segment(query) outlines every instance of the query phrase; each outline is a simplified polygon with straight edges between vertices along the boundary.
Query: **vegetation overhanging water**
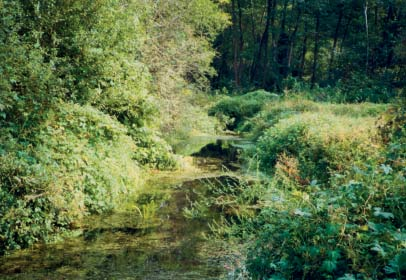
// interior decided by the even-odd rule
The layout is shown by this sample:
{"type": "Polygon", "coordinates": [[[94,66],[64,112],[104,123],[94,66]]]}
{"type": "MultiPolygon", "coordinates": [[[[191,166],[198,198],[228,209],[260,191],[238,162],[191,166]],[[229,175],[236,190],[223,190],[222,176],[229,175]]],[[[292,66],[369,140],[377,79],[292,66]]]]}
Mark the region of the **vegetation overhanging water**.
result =
{"type": "Polygon", "coordinates": [[[153,174],[136,198],[122,198],[122,208],[111,214],[93,215],[87,218],[84,228],[79,230],[76,237],[70,237],[62,241],[50,244],[39,244],[0,258],[0,279],[7,279],[207,279],[217,279],[227,276],[226,266],[230,249],[225,247],[223,242],[215,241],[209,237],[208,223],[217,217],[215,212],[210,218],[197,220],[186,219],[182,210],[197,198],[196,192],[205,188],[208,182],[231,172],[225,165],[230,165],[235,158],[229,155],[229,147],[243,140],[235,137],[211,137],[205,136],[191,138],[181,143],[178,152],[185,155],[195,152],[201,157],[189,157],[192,166],[182,171],[164,171],[153,174]],[[226,147],[222,154],[207,153],[207,147],[226,147]]]}

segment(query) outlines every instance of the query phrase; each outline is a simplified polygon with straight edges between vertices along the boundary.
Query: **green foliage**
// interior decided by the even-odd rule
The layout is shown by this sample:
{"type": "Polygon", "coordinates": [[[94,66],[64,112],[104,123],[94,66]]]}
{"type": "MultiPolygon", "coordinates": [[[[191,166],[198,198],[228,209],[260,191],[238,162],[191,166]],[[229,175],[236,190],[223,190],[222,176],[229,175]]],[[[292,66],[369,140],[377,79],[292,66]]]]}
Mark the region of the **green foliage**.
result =
{"type": "Polygon", "coordinates": [[[230,129],[235,129],[242,125],[244,121],[248,118],[252,117],[261,110],[265,103],[265,102],[273,100],[278,98],[278,96],[274,94],[269,93],[263,90],[257,90],[259,91],[250,92],[240,96],[230,97],[225,98],[219,102],[209,110],[209,115],[215,115],[219,118],[224,118],[224,117],[228,119],[227,127],[230,129]]]}
{"type": "MultiPolygon", "coordinates": [[[[222,217],[211,225],[212,232],[220,236],[233,236],[245,241],[249,248],[245,267],[253,279],[401,279],[406,272],[403,260],[405,256],[406,173],[405,126],[405,108],[403,99],[391,106],[370,103],[350,104],[317,103],[297,96],[266,103],[260,112],[245,122],[245,127],[258,138],[255,149],[244,154],[266,175],[267,180],[261,183],[256,192],[249,188],[249,193],[256,193],[254,201],[241,193],[232,193],[236,187],[230,185],[225,188],[217,187],[219,192],[214,199],[208,193],[204,196],[210,205],[220,204],[219,209],[228,209],[228,205],[238,204],[239,213],[245,213],[241,209],[257,209],[252,216],[239,214],[230,217],[227,212],[222,212],[222,217]]],[[[193,210],[202,211],[198,204],[193,210]]]]}
{"type": "MultiPolygon", "coordinates": [[[[228,23],[228,16],[220,10],[220,4],[208,0],[176,1],[179,5],[165,1],[161,2],[132,0],[60,1],[22,1],[0,0],[0,208],[0,254],[21,247],[26,247],[39,240],[49,240],[53,236],[78,225],[85,214],[112,211],[119,203],[121,197],[135,190],[140,185],[139,166],[163,169],[177,167],[170,149],[157,130],[163,119],[173,120],[165,110],[170,107],[170,100],[180,100],[183,92],[206,87],[208,76],[215,74],[210,62],[215,54],[210,43],[228,23]],[[168,23],[174,19],[175,28],[168,23]]],[[[190,103],[184,102],[182,106],[187,107],[190,103]]]]}
{"type": "Polygon", "coordinates": [[[273,183],[268,187],[269,191],[265,198],[267,206],[255,222],[260,229],[255,244],[251,247],[247,262],[248,268],[254,277],[260,278],[278,276],[308,279],[341,277],[347,274],[354,277],[391,278],[400,278],[406,267],[397,260],[404,255],[405,230],[404,226],[406,209],[405,208],[404,169],[393,169],[389,166],[378,165],[378,161],[375,165],[368,165],[354,168],[350,171],[343,174],[337,174],[327,191],[321,189],[315,184],[304,187],[297,184],[295,189],[291,191],[282,190],[273,183]]]}
{"type": "Polygon", "coordinates": [[[232,0],[225,7],[232,17],[232,26],[224,31],[215,42],[220,54],[215,61],[215,66],[219,73],[218,77],[213,78],[213,85],[217,88],[227,87],[236,90],[262,87],[266,90],[281,92],[295,84],[303,89],[315,89],[314,94],[323,92],[329,94],[320,96],[325,101],[356,102],[386,102],[393,97],[396,90],[405,87],[405,66],[406,59],[404,42],[406,21],[404,15],[404,1],[380,1],[376,0],[362,1],[322,0],[294,1],[270,1],[261,0],[243,1],[232,0]],[[330,87],[337,87],[341,90],[332,91],[330,87]]]}
{"type": "Polygon", "coordinates": [[[352,119],[366,117],[377,117],[386,110],[389,106],[382,104],[363,103],[357,104],[339,104],[315,102],[302,97],[302,95],[292,95],[285,97],[278,102],[269,102],[264,107],[256,116],[247,120],[241,128],[241,131],[247,133],[256,139],[263,134],[266,130],[279,122],[279,120],[288,118],[292,116],[296,116],[307,112],[311,112],[323,115],[327,114],[339,117],[348,117],[352,119]]]}
{"type": "Polygon", "coordinates": [[[387,102],[391,101],[395,96],[395,92],[392,88],[390,81],[385,81],[385,78],[383,76],[380,80],[369,77],[363,73],[354,73],[347,79],[338,81],[337,87],[339,90],[335,97],[336,100],[340,102],[387,102]]]}
{"type": "Polygon", "coordinates": [[[83,107],[77,105],[59,104],[59,109],[48,113],[46,121],[37,129],[34,137],[30,141],[20,142],[2,129],[2,143],[0,147],[0,161],[1,167],[0,186],[3,204],[0,219],[0,236],[2,252],[21,247],[25,247],[39,240],[49,240],[51,235],[65,230],[80,223],[81,218],[88,213],[100,213],[114,208],[120,201],[120,196],[135,191],[140,184],[138,164],[133,160],[133,154],[137,153],[137,148],[125,127],[110,117],[89,106],[83,107]]]}
{"type": "MultiPolygon", "coordinates": [[[[222,125],[217,118],[208,116],[207,112],[208,108],[219,98],[215,97],[202,92],[193,93],[186,89],[181,99],[176,100],[172,100],[172,104],[173,108],[169,116],[167,116],[170,120],[162,118],[160,127],[164,130],[162,134],[166,141],[172,145],[177,145],[178,141],[183,141],[197,135],[215,135],[222,130],[222,125]]],[[[168,105],[165,101],[159,103],[158,107],[165,107],[168,105]]]]}
{"type": "Polygon", "coordinates": [[[180,126],[190,121],[190,119],[196,117],[196,113],[200,114],[196,108],[192,108],[194,103],[190,95],[201,92],[206,92],[209,88],[209,78],[215,76],[216,72],[212,65],[212,60],[217,55],[211,43],[219,32],[229,25],[228,15],[220,9],[221,2],[209,0],[169,0],[157,2],[153,0],[141,1],[148,11],[145,26],[148,37],[141,49],[142,53],[141,61],[147,65],[153,79],[152,88],[158,95],[158,105],[161,118],[159,122],[161,131],[166,135],[175,134],[181,130],[180,126]]]}
{"type": "Polygon", "coordinates": [[[24,36],[18,35],[24,27],[24,23],[19,20],[23,12],[21,5],[15,1],[0,1],[0,21],[1,25],[0,36],[0,124],[8,123],[12,123],[17,127],[29,127],[41,120],[44,111],[51,106],[60,97],[66,92],[62,85],[62,81],[54,76],[54,66],[52,61],[45,61],[46,53],[37,42],[37,33],[29,33],[24,36]]]}
{"type": "Polygon", "coordinates": [[[375,120],[368,115],[376,115],[369,105],[358,105],[368,110],[355,110],[347,105],[321,105],[329,107],[330,112],[316,110],[317,114],[309,112],[289,115],[269,128],[259,140],[257,149],[260,166],[273,175],[268,185],[266,194],[262,197],[265,206],[258,218],[244,228],[252,228],[257,240],[250,248],[247,261],[247,267],[252,276],[259,279],[273,277],[310,279],[323,278],[355,279],[360,277],[367,278],[401,278],[405,271],[404,265],[398,262],[404,257],[405,243],[405,215],[406,211],[405,174],[405,148],[401,143],[405,141],[402,124],[404,113],[402,104],[390,110],[382,121],[380,134],[388,137],[378,137],[375,120]]]}
{"type": "Polygon", "coordinates": [[[391,83],[383,78],[382,80],[378,80],[374,77],[370,77],[361,72],[355,72],[348,78],[339,80],[333,87],[329,85],[324,87],[316,86],[312,87],[307,83],[292,77],[288,77],[283,81],[282,86],[285,95],[289,96],[296,95],[312,100],[320,102],[345,103],[360,103],[364,102],[381,103],[390,103],[396,96],[396,90],[392,87],[391,83]]]}
{"type": "Polygon", "coordinates": [[[372,157],[376,157],[376,153],[379,148],[379,144],[369,140],[377,133],[373,131],[375,119],[366,117],[361,119],[344,116],[337,116],[330,114],[324,114],[304,113],[281,120],[272,127],[265,131],[264,135],[259,138],[257,148],[257,153],[260,163],[260,167],[264,172],[272,173],[279,158],[282,154],[284,158],[280,158],[282,165],[286,164],[286,172],[293,173],[288,176],[296,176],[296,179],[303,183],[310,182],[313,180],[318,180],[324,183],[328,181],[331,175],[337,172],[342,172],[351,166],[351,163],[362,162],[372,157]],[[288,160],[293,158],[298,160],[298,166],[288,160]]]}
{"type": "Polygon", "coordinates": [[[137,162],[141,164],[152,168],[163,169],[171,169],[176,168],[177,164],[175,159],[171,152],[171,147],[160,137],[158,133],[152,130],[144,128],[130,130],[130,133],[137,147],[133,157],[137,162]]]}

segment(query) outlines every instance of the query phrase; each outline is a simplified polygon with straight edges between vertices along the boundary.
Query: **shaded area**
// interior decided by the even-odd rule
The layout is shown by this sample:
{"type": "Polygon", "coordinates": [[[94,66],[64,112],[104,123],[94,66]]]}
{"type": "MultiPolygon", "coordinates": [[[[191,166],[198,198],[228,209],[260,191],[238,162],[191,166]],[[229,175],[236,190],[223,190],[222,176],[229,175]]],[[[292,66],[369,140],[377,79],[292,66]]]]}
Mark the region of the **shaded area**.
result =
{"type": "Polygon", "coordinates": [[[217,158],[221,159],[223,166],[227,169],[233,171],[237,171],[240,167],[239,157],[243,149],[249,148],[253,145],[250,141],[240,138],[232,137],[234,138],[218,139],[214,142],[210,143],[203,147],[197,152],[193,153],[192,156],[198,158],[217,158]]]}

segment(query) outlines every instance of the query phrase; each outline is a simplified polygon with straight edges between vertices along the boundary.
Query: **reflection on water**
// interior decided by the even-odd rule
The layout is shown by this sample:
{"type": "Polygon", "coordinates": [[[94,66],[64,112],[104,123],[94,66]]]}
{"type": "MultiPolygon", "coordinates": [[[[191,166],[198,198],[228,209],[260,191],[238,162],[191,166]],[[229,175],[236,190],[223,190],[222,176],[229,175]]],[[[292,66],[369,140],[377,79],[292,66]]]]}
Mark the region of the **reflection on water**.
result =
{"type": "Polygon", "coordinates": [[[199,220],[188,220],[183,216],[182,211],[194,197],[195,190],[206,187],[203,181],[196,178],[207,178],[219,176],[223,160],[208,158],[200,158],[195,161],[198,168],[193,174],[167,173],[163,172],[153,178],[148,184],[148,188],[132,202],[134,207],[128,207],[123,211],[103,216],[92,216],[79,236],[70,238],[56,244],[42,245],[37,245],[32,248],[16,252],[12,255],[0,258],[0,279],[218,279],[227,273],[224,268],[225,261],[223,249],[213,241],[207,240],[208,228],[207,221],[199,220]]]}

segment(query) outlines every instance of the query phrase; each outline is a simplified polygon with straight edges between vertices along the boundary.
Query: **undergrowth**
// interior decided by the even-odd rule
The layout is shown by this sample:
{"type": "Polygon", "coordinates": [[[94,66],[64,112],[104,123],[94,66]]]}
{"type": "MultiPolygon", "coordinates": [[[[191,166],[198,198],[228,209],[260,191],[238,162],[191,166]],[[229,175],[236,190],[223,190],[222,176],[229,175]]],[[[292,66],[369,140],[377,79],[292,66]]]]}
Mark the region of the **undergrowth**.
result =
{"type": "Polygon", "coordinates": [[[220,211],[221,217],[212,223],[211,227],[216,236],[237,237],[249,247],[245,263],[239,270],[248,272],[253,279],[402,279],[406,274],[406,157],[405,104],[400,101],[393,105],[363,103],[359,104],[341,104],[319,103],[307,100],[284,98],[286,99],[267,102],[254,118],[246,118],[242,127],[252,135],[257,147],[244,153],[245,159],[255,163],[250,165],[262,173],[262,180],[256,188],[245,188],[244,192],[233,192],[236,186],[220,187],[221,193],[208,193],[203,196],[210,207],[225,209],[230,205],[236,205],[234,214],[230,216],[229,212],[220,211]],[[254,215],[244,215],[246,208],[255,209],[254,215]],[[256,200],[250,199],[255,194],[256,200]]]}
{"type": "Polygon", "coordinates": [[[230,97],[231,96],[226,96],[211,108],[209,110],[209,115],[215,116],[225,123],[227,128],[233,130],[239,127],[248,118],[252,117],[259,112],[267,101],[273,100],[278,98],[278,96],[270,93],[263,90],[257,90],[259,91],[250,92],[242,95],[230,97]]]}
{"type": "Polygon", "coordinates": [[[149,165],[153,167],[165,168],[174,166],[174,160],[171,156],[167,147],[161,140],[146,133],[133,132],[114,118],[92,107],[65,103],[59,105],[57,109],[48,112],[44,122],[32,133],[15,137],[12,133],[13,129],[5,127],[1,128],[0,161],[0,200],[3,202],[0,207],[0,254],[15,249],[28,246],[38,241],[49,241],[57,235],[79,226],[83,217],[91,213],[100,213],[112,210],[119,205],[122,198],[139,189],[142,184],[140,165],[149,165]]]}

